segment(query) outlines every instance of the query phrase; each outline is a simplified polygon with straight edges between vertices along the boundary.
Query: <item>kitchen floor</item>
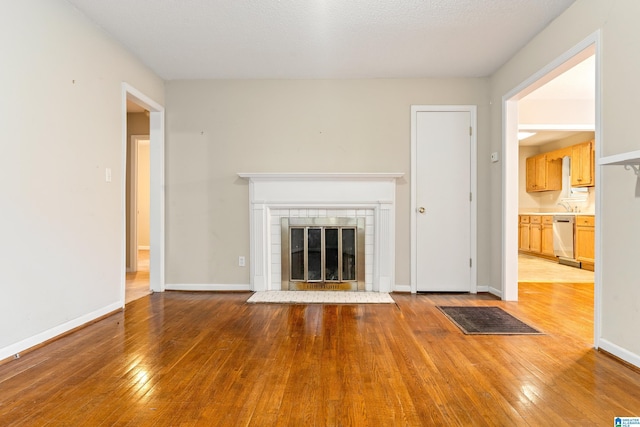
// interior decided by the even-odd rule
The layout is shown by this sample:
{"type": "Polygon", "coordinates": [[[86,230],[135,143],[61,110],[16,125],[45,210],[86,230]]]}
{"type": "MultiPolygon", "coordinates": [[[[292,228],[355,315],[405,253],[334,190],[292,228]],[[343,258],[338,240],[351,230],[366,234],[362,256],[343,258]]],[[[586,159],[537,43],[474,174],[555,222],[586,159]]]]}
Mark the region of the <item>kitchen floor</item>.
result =
{"type": "Polygon", "coordinates": [[[594,283],[594,272],[560,264],[556,262],[529,255],[519,254],[518,259],[518,282],[541,282],[570,283],[594,283]]]}

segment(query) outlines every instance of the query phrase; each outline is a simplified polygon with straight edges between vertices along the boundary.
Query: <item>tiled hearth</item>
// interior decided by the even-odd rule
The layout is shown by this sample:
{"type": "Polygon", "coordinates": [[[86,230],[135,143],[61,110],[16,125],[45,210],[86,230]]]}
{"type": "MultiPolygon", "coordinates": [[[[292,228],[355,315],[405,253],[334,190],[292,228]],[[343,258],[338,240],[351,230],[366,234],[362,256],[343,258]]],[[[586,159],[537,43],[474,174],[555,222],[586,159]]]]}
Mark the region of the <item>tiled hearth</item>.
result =
{"type": "Polygon", "coordinates": [[[400,173],[326,173],[322,174],[294,173],[275,174],[267,173],[239,173],[240,177],[250,179],[250,210],[251,234],[250,250],[251,286],[254,291],[281,290],[281,217],[365,217],[365,291],[391,292],[394,288],[395,248],[395,195],[396,179],[404,175],[400,173]]]}

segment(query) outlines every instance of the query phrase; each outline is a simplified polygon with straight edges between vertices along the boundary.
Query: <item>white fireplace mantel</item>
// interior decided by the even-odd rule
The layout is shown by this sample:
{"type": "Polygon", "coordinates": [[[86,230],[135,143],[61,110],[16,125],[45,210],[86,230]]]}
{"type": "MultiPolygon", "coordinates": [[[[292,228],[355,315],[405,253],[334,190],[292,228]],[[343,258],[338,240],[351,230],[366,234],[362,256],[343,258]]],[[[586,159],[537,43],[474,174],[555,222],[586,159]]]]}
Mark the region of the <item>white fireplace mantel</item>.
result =
{"type": "Polygon", "coordinates": [[[395,200],[396,180],[404,176],[404,173],[238,173],[238,177],[249,179],[250,224],[250,275],[252,291],[280,290],[281,283],[272,283],[270,271],[271,262],[270,213],[272,209],[372,209],[374,213],[373,285],[370,291],[389,292],[394,289],[395,275],[395,200]]]}

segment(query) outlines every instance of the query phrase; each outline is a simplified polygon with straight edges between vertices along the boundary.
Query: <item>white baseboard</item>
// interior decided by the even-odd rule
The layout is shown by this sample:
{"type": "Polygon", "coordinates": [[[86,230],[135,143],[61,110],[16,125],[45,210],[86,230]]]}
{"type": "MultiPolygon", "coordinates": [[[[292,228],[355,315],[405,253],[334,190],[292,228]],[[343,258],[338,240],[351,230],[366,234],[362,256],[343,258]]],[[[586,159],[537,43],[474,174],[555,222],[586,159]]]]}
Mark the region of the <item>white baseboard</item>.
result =
{"type": "Polygon", "coordinates": [[[45,342],[51,339],[61,335],[73,329],[91,322],[96,319],[123,308],[123,301],[114,303],[92,312],[40,333],[11,345],[0,349],[0,360],[6,359],[45,342]]]}
{"type": "Polygon", "coordinates": [[[607,340],[601,338],[599,341],[599,348],[639,368],[640,368],[640,355],[636,354],[617,345],[607,340]]]}
{"type": "MultiPolygon", "coordinates": [[[[501,296],[501,291],[498,290],[490,287],[491,286],[485,285],[480,285],[476,287],[476,292],[489,292],[495,295],[500,296],[501,296]]],[[[402,285],[396,284],[394,289],[393,292],[402,292],[411,293],[411,286],[409,285],[402,285]]]]}
{"type": "Polygon", "coordinates": [[[487,290],[486,291],[500,298],[501,300],[503,294],[501,290],[494,288],[490,286],[486,286],[487,290]]]}
{"type": "Polygon", "coordinates": [[[186,291],[251,291],[251,284],[165,284],[165,290],[186,291]]]}

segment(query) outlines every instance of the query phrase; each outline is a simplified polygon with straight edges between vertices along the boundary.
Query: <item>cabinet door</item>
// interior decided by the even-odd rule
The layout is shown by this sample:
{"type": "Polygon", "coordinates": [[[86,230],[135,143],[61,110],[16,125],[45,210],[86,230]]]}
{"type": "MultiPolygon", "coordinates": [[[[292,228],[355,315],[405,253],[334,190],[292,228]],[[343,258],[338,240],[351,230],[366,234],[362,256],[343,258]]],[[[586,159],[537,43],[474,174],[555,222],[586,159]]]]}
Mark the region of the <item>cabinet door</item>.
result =
{"type": "Polygon", "coordinates": [[[594,216],[578,216],[576,222],[576,229],[575,242],[576,246],[575,251],[576,260],[589,263],[594,263],[595,254],[594,245],[594,216]]]}
{"type": "Polygon", "coordinates": [[[526,159],[526,192],[535,192],[553,190],[560,190],[562,187],[562,159],[549,160],[546,154],[541,154],[526,159]]]}
{"type": "Polygon", "coordinates": [[[535,156],[535,170],[536,178],[535,176],[536,188],[538,190],[542,190],[546,189],[547,185],[547,174],[546,168],[547,164],[546,155],[535,156]]]}
{"type": "Polygon", "coordinates": [[[586,186],[594,186],[594,156],[592,144],[590,141],[572,146],[571,165],[571,185],[575,187],[586,186]]]}
{"type": "Polygon", "coordinates": [[[530,157],[526,159],[526,192],[532,192],[536,191],[537,184],[536,179],[536,162],[535,157],[530,157]]]}
{"type": "Polygon", "coordinates": [[[541,253],[545,255],[554,256],[553,239],[553,216],[543,216],[542,219],[541,244],[541,253]]]}
{"type": "Polygon", "coordinates": [[[529,216],[519,216],[519,250],[525,251],[529,251],[529,216]]]}
{"type": "Polygon", "coordinates": [[[529,243],[529,251],[537,253],[541,253],[541,223],[533,224],[533,222],[530,226],[529,243]]]}

